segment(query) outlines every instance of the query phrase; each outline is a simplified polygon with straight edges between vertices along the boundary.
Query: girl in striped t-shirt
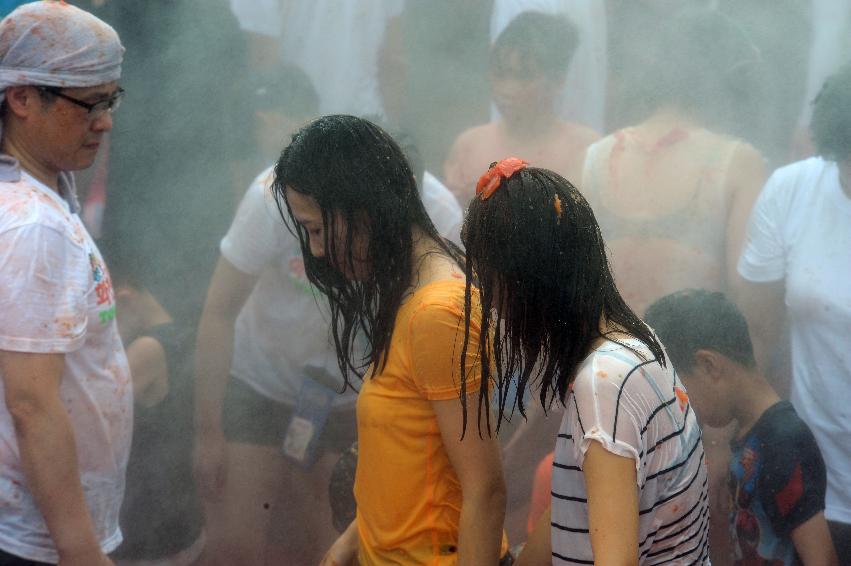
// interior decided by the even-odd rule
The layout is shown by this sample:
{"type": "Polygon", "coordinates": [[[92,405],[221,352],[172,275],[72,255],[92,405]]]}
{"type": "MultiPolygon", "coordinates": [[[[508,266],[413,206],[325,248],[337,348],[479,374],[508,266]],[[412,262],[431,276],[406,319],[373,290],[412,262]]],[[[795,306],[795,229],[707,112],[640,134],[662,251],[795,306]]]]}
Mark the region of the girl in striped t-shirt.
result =
{"type": "Polygon", "coordinates": [[[700,430],[681,382],[666,361],[661,345],[649,328],[627,307],[614,284],[597,222],[588,203],[571,183],[549,170],[530,168],[520,159],[510,158],[496,164],[480,179],[476,197],[469,207],[462,236],[467,252],[468,283],[475,276],[480,289],[467,285],[468,309],[474,292],[481,296],[481,335],[491,332],[494,340],[481,342],[482,372],[478,422],[489,413],[488,377],[496,383],[499,420],[514,403],[523,411],[523,394],[530,384],[538,388],[541,402],[548,408],[556,398],[564,404],[565,412],[555,448],[551,512],[545,514],[520,557],[520,564],[600,564],[611,563],[663,564],[708,563],[707,473],[700,430]],[[511,379],[517,379],[516,398],[508,399],[511,379]]]}

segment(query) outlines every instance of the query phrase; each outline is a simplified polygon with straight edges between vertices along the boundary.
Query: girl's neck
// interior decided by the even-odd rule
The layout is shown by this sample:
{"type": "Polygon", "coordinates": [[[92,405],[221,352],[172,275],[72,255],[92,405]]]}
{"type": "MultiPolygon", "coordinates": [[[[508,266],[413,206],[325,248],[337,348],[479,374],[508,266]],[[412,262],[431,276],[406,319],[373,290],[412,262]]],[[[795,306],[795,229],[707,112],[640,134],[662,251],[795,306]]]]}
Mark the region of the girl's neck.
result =
{"type": "Polygon", "coordinates": [[[453,258],[449,256],[441,245],[419,227],[415,226],[412,230],[412,260],[413,270],[411,287],[412,291],[433,282],[453,279],[464,280],[464,271],[453,258]]]}

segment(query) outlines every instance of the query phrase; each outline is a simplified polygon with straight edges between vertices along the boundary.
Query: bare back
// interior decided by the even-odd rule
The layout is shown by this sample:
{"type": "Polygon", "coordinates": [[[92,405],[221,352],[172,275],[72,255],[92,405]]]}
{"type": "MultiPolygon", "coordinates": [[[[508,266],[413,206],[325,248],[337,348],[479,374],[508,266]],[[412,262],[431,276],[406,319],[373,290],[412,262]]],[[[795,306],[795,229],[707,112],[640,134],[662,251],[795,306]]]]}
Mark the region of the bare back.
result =
{"type": "MultiPolygon", "coordinates": [[[[730,224],[743,222],[747,215],[736,212],[740,180],[746,179],[749,194],[758,191],[761,179],[751,183],[752,175],[738,172],[743,153],[746,161],[761,161],[755,151],[741,141],[700,128],[668,125],[661,128],[651,122],[618,131],[588,148],[581,188],[594,209],[610,251],[610,258],[618,287],[629,305],[640,315],[656,298],[682,288],[695,287],[724,290],[727,283],[731,238],[741,230],[730,224]]],[[[745,169],[761,169],[761,163],[745,165],[745,169]]],[[[747,197],[745,205],[749,210],[752,198],[747,197]]]]}

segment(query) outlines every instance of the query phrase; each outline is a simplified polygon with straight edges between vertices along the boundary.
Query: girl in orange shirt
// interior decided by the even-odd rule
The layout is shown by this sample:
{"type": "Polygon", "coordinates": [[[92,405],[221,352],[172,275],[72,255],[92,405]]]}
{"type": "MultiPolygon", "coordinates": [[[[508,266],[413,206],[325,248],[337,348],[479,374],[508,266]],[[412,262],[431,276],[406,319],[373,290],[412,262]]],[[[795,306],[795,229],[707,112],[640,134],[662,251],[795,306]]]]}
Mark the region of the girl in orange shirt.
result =
{"type": "MultiPolygon", "coordinates": [[[[332,333],[340,366],[348,384],[351,373],[363,379],[358,402],[359,459],[355,482],[358,516],[331,548],[322,564],[343,566],[356,560],[360,565],[497,565],[507,546],[502,533],[505,495],[498,445],[485,426],[467,431],[460,375],[468,374],[467,388],[479,388],[480,365],[473,349],[469,357],[463,357],[465,280],[461,253],[439,236],[423,207],[410,166],[396,142],[380,128],[361,118],[339,115],[320,118],[297,133],[276,164],[273,189],[282,215],[300,238],[308,278],[329,300],[332,333]]],[[[471,340],[478,345],[478,334],[473,330],[471,340]]],[[[478,317],[472,317],[471,328],[476,329],[478,317]]]]}

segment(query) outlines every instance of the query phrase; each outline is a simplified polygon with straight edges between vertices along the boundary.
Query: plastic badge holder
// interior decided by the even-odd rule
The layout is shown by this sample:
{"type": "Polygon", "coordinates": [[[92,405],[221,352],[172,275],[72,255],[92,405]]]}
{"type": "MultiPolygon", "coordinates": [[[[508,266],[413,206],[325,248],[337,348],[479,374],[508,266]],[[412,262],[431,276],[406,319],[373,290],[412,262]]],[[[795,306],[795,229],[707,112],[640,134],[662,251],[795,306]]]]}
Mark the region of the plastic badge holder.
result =
{"type": "Polygon", "coordinates": [[[303,383],[295,410],[290,420],[283,442],[282,450],[285,456],[307,469],[313,466],[318,456],[318,450],[319,440],[331,410],[332,402],[336,395],[335,391],[318,383],[312,379],[306,378],[303,383]]]}

